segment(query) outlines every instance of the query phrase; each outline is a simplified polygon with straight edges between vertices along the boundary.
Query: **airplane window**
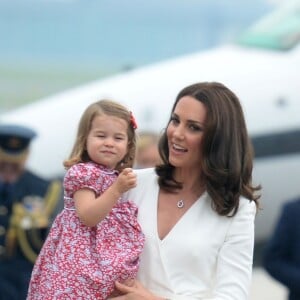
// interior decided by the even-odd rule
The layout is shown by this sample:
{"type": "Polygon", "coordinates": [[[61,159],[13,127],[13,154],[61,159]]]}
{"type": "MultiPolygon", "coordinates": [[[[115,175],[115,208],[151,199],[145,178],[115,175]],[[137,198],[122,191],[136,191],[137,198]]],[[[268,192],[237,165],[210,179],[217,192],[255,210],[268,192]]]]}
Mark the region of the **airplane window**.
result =
{"type": "Polygon", "coordinates": [[[266,48],[278,50],[288,50],[292,48],[297,45],[300,41],[300,3],[298,0],[297,3],[293,3],[292,5],[284,6],[280,9],[272,13],[257,23],[247,31],[237,40],[240,45],[266,48]]]}

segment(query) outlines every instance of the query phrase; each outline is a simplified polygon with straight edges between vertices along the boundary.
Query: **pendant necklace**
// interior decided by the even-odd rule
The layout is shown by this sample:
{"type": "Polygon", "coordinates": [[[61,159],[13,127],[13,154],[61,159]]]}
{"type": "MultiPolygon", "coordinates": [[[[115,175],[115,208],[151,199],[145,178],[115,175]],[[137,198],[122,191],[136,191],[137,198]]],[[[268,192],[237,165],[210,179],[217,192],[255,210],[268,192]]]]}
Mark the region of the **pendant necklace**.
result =
{"type": "Polygon", "coordinates": [[[182,199],[177,202],[177,207],[179,208],[183,208],[184,206],[184,202],[182,199]]]}

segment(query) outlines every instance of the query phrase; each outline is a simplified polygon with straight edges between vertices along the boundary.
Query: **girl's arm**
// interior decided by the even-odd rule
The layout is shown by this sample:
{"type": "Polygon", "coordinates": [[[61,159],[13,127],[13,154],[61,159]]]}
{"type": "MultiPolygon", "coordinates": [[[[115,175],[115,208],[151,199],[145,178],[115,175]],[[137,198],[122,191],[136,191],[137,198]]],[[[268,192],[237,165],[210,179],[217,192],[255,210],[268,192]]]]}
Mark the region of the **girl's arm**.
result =
{"type": "Polygon", "coordinates": [[[136,186],[136,176],[131,168],[125,168],[119,175],[114,183],[102,194],[96,198],[94,191],[88,188],[79,190],[75,192],[73,198],[75,202],[75,206],[78,216],[83,223],[84,224],[91,227],[96,225],[106,217],[123,193],[136,186]]]}

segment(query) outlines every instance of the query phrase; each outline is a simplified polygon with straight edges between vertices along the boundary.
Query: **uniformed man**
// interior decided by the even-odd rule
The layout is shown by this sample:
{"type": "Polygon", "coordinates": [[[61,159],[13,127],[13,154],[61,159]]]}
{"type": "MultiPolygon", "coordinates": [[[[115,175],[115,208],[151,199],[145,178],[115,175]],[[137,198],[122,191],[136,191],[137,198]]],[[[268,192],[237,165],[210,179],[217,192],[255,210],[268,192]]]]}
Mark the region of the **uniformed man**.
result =
{"type": "Polygon", "coordinates": [[[0,300],[25,300],[32,269],[35,260],[46,236],[51,222],[51,217],[58,212],[56,210],[61,204],[61,181],[48,181],[40,177],[26,169],[26,163],[29,153],[29,148],[31,140],[37,135],[34,131],[26,127],[15,125],[0,125],[0,300]]]}

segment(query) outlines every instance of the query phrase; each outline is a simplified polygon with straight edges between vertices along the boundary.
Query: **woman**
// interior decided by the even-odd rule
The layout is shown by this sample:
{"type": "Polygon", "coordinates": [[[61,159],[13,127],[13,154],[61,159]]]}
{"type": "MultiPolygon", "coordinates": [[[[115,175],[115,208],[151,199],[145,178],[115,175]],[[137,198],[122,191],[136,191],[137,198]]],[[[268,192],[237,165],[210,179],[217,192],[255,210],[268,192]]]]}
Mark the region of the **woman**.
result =
{"type": "Polygon", "coordinates": [[[254,221],[259,196],[254,193],[261,188],[252,186],[252,169],[253,151],[247,132],[243,112],[237,96],[220,82],[204,82],[185,87],[176,98],[167,127],[159,143],[159,151],[163,163],[154,169],[137,170],[137,187],[128,192],[128,198],[134,200],[139,208],[138,218],[146,237],[145,249],[142,255],[138,281],[127,285],[116,282],[116,289],[125,294],[113,299],[184,299],[247,300],[251,278],[254,238],[254,221]]]}

